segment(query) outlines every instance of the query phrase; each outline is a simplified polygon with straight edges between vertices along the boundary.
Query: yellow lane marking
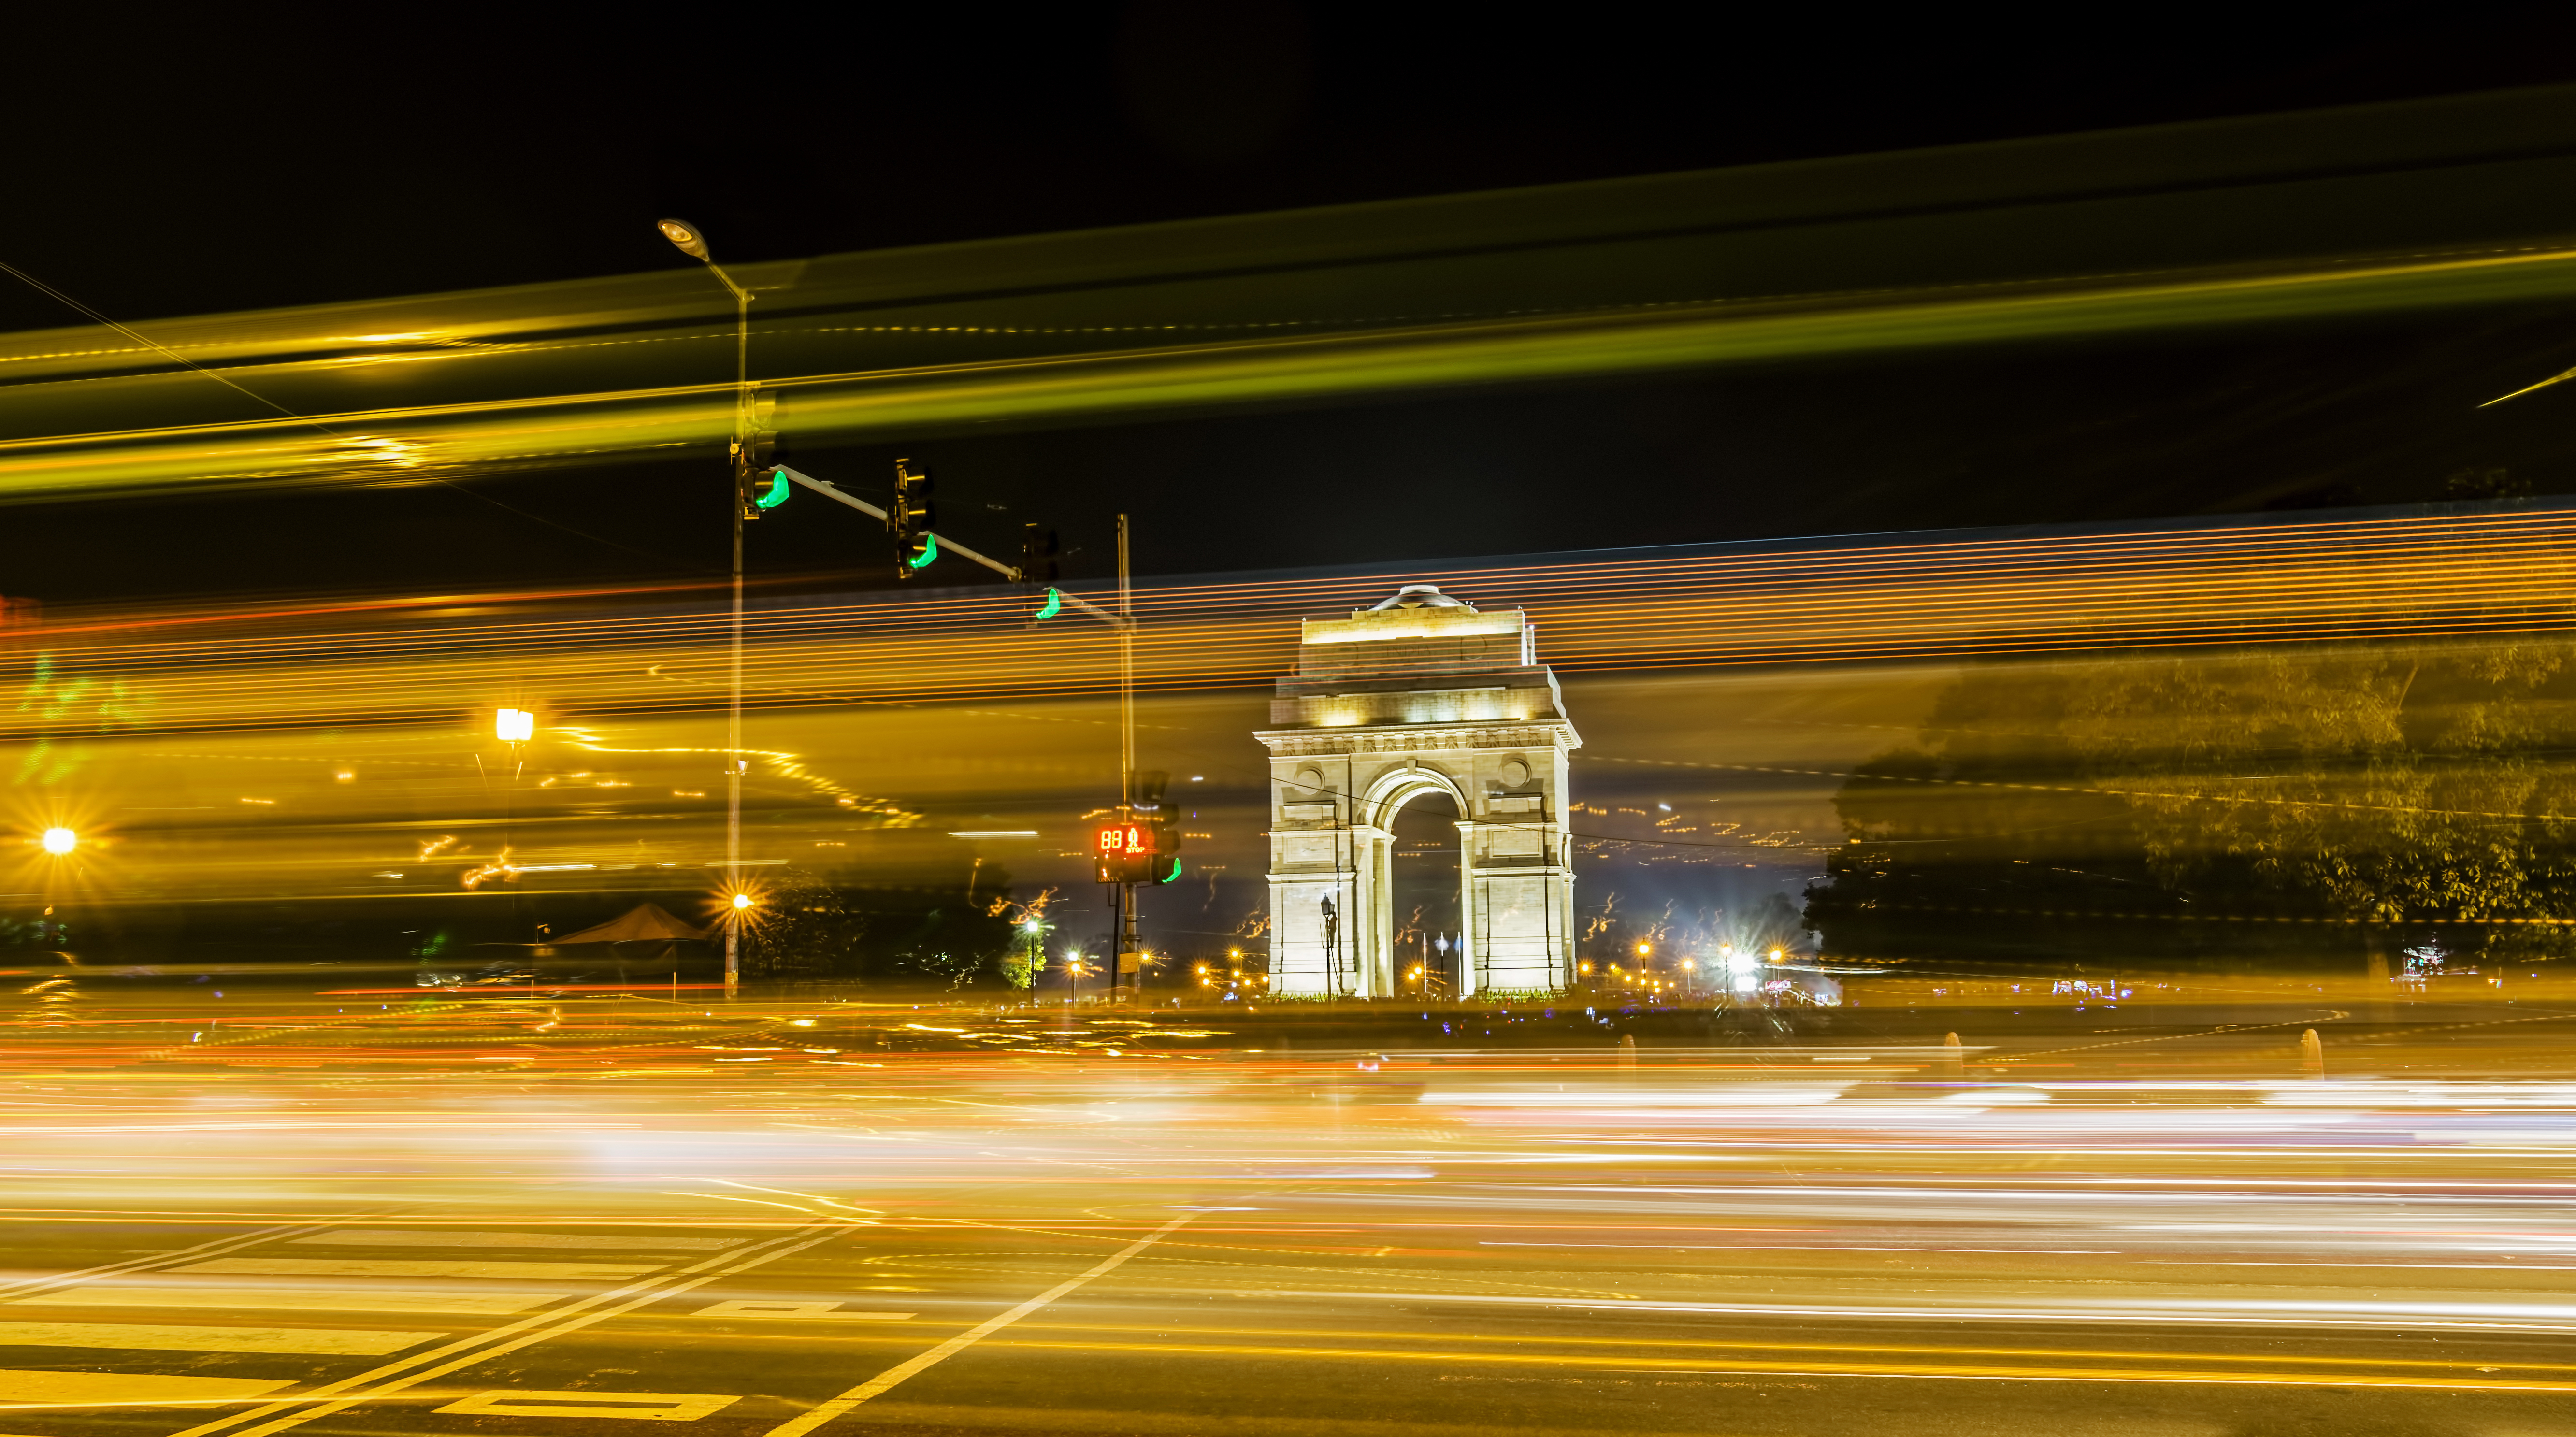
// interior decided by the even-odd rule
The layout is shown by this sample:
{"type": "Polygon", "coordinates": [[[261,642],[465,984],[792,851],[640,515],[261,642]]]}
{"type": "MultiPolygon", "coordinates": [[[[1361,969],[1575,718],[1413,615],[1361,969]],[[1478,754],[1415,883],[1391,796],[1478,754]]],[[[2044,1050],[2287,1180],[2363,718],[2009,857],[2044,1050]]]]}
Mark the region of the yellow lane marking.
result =
{"type": "Polygon", "coordinates": [[[351,1355],[383,1355],[449,1335],[444,1332],[290,1328],[142,1325],[91,1323],[0,1322],[0,1346],[13,1345],[177,1351],[351,1355]]]}
{"type": "Polygon", "coordinates": [[[171,1436],[206,1437],[246,1423],[259,1422],[237,1437],[263,1437],[403,1391],[479,1363],[592,1325],[819,1245],[850,1230],[844,1223],[813,1224],[756,1244],[749,1250],[707,1258],[675,1272],[584,1298],[553,1312],[532,1316],[243,1412],[223,1416],[171,1436]]]}
{"type": "Polygon", "coordinates": [[[1014,1349],[1111,1352],[1241,1358],[1285,1358],[1554,1367],[1669,1373],[1744,1373],[1785,1376],[1870,1376],[1960,1379],[2139,1382],[2234,1385],[2341,1386],[2537,1392],[2576,1394],[2576,1382],[2484,1380],[2466,1372],[2455,1376],[2399,1376],[2329,1373],[2264,1373],[2120,1368],[1837,1362],[1782,1363],[1618,1356],[1609,1354],[1520,1354],[1465,1352],[1392,1352],[1382,1349],[1200,1344],[1080,1342],[1022,1339],[997,1344],[1014,1349]]]}
{"type": "Polygon", "coordinates": [[[134,1406],[229,1402],[255,1398],[294,1384],[291,1379],[257,1379],[41,1370],[0,1370],[0,1407],[37,1406],[134,1406]]]}
{"type": "Polygon", "coordinates": [[[545,1233],[346,1228],[289,1240],[298,1245],[387,1246],[457,1248],[578,1249],[628,1251],[718,1251],[744,1246],[748,1238],[707,1238],[549,1234],[545,1233]]]}
{"type": "Polygon", "coordinates": [[[659,1270],[665,1263],[626,1264],[616,1263],[265,1258],[225,1258],[167,1269],[171,1272],[253,1276],[319,1276],[501,1278],[609,1281],[636,1277],[659,1270]]]}
{"type": "Polygon", "coordinates": [[[433,1410],[441,1413],[512,1416],[553,1416],[687,1421],[703,1418],[741,1399],[738,1395],[603,1392],[599,1391],[500,1391],[487,1391],[433,1410]]]}
{"type": "MultiPolygon", "coordinates": [[[[1624,1350],[1761,1351],[1892,1354],[1958,1358],[1995,1357],[2334,1365],[2461,1370],[2481,1365],[2467,1359],[2446,1360],[2306,1355],[2272,1355],[2091,1348],[1993,1347],[1956,1345],[1914,1346],[1891,1343],[1805,1343],[1750,1340],[1664,1339],[1633,1337],[1592,1337],[1556,1335],[1413,1332],[1389,1330],[1372,1335],[1379,1341],[1485,1343],[1574,1347],[1607,1346],[1624,1350]]],[[[1188,1332],[1197,1337],[1313,1338],[1344,1339],[1348,1332],[1329,1329],[1264,1328],[1192,1327],[1188,1332]]],[[[1170,1333],[1172,1326],[1037,1322],[1031,1328],[1052,1327],[1086,1333],[1170,1333]]],[[[2492,1364],[2518,1371],[2576,1372],[2576,1364],[2513,1361],[2492,1364]]]]}
{"type": "Polygon", "coordinates": [[[198,1286],[132,1286],[99,1284],[14,1299],[10,1305],[76,1306],[81,1307],[214,1308],[219,1310],[374,1311],[453,1315],[512,1315],[576,1293],[566,1291],[494,1293],[426,1290],[320,1287],[308,1289],[198,1286]]]}
{"type": "Polygon", "coordinates": [[[730,1300],[718,1302],[688,1314],[694,1317],[861,1321],[904,1321],[916,1317],[916,1313],[875,1310],[844,1310],[839,1301],[788,1301],[730,1300]]]}
{"type": "Polygon", "coordinates": [[[771,1430],[765,1437],[801,1437],[934,1365],[1124,1264],[1127,1260],[1199,1215],[1194,1213],[1181,1215],[1108,1257],[1095,1266],[1021,1304],[913,1358],[771,1430]]]}

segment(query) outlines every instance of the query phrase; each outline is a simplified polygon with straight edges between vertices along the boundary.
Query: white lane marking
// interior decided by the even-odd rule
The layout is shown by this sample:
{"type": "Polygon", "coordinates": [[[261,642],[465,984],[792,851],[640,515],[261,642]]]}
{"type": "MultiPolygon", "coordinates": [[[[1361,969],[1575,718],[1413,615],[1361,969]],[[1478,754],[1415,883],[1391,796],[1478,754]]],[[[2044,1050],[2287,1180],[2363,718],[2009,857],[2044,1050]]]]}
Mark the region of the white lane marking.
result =
{"type": "Polygon", "coordinates": [[[250,1276],[330,1276],[534,1279],[611,1281],[636,1277],[659,1270],[667,1264],[559,1263],[544,1262],[262,1258],[225,1258],[173,1268],[171,1272],[250,1276]]]}
{"type": "Polygon", "coordinates": [[[703,1286],[820,1244],[851,1230],[848,1223],[810,1224],[741,1252],[715,1256],[674,1272],[579,1300],[568,1306],[478,1334],[250,1410],[221,1417],[170,1436],[206,1437],[244,1423],[271,1419],[237,1437],[262,1437],[405,1390],[419,1384],[703,1286]]]}
{"type": "Polygon", "coordinates": [[[401,1331],[305,1328],[187,1326],[78,1323],[0,1322],[0,1347],[9,1345],[177,1351],[346,1355],[384,1355],[449,1335],[440,1331],[401,1331]]]}
{"type": "Polygon", "coordinates": [[[765,1437],[801,1437],[902,1382],[1124,1264],[1129,1259],[1198,1216],[1194,1211],[1176,1218],[1075,1277],[911,1359],[771,1430],[765,1437]]]}
{"type": "Polygon", "coordinates": [[[88,1278],[115,1274],[153,1266],[198,1254],[231,1251],[275,1240],[282,1234],[310,1230],[308,1223],[269,1228],[159,1254],[0,1285],[0,1300],[19,1293],[68,1284],[88,1278]]]}
{"type": "Polygon", "coordinates": [[[100,1372],[29,1370],[0,1370],[0,1409],[43,1406],[114,1407],[223,1403],[252,1399],[294,1384],[292,1379],[253,1379],[100,1372]]]}
{"type": "Polygon", "coordinates": [[[916,1317],[916,1313],[873,1310],[844,1310],[840,1301],[791,1301],[729,1300],[716,1303],[688,1314],[694,1317],[717,1317],[759,1319],[902,1321],[916,1317]]]}
{"type": "Polygon", "coordinates": [[[329,1287],[301,1288],[219,1286],[139,1286],[95,1284],[12,1300],[11,1305],[95,1307],[212,1308],[223,1310],[372,1311],[454,1315],[512,1315],[576,1293],[568,1291],[508,1292],[463,1292],[432,1290],[329,1287]]]}
{"type": "Polygon", "coordinates": [[[433,1410],[442,1413],[512,1416],[556,1416],[688,1421],[703,1418],[741,1399],[738,1395],[604,1392],[600,1391],[502,1391],[488,1391],[433,1410]]]}
{"type": "Polygon", "coordinates": [[[639,1251],[720,1251],[743,1246],[751,1239],[580,1235],[519,1232],[390,1229],[360,1228],[339,1229],[291,1240],[297,1245],[386,1246],[453,1248],[510,1248],[639,1251]]]}

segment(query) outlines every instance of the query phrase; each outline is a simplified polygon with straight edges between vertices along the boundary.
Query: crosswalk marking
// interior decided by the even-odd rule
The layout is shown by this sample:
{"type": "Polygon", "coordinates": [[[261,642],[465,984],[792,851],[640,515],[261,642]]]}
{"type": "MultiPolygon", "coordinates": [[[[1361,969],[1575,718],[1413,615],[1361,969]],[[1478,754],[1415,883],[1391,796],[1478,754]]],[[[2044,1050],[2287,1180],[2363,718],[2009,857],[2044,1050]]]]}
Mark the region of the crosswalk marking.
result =
{"type": "Polygon", "coordinates": [[[529,1317],[376,1367],[187,1428],[168,1437],[267,1437],[370,1401],[381,1401],[420,1384],[671,1298],[818,1246],[848,1232],[840,1223],[817,1223],[762,1241],[743,1251],[700,1260],[661,1277],[574,1301],[565,1308],[529,1317]]]}
{"type": "Polygon", "coordinates": [[[293,1244],[386,1247],[573,1249],[631,1251],[718,1251],[743,1245],[748,1238],[713,1238],[574,1235],[537,1233],[349,1228],[291,1239],[293,1244]]]}
{"type": "Polygon", "coordinates": [[[614,1281],[659,1271],[664,1263],[635,1264],[515,1261],[460,1261],[369,1259],[225,1258],[168,1269],[173,1272],[252,1276],[324,1276],[533,1279],[614,1281]]]}
{"type": "Polygon", "coordinates": [[[271,1228],[214,1240],[174,1251],[156,1253],[76,1271],[60,1272],[0,1284],[0,1297],[61,1285],[83,1279],[153,1267],[191,1255],[234,1251],[276,1240],[285,1234],[305,1230],[303,1224],[271,1228]]]}
{"type": "Polygon", "coordinates": [[[33,1406],[117,1407],[235,1402],[256,1398],[296,1384],[292,1379],[258,1379],[44,1370],[0,1370],[0,1407],[33,1406]]]}
{"type": "Polygon", "coordinates": [[[183,1326],[86,1323],[0,1322],[0,1346],[10,1345],[175,1351],[341,1355],[384,1355],[448,1335],[444,1332],[309,1328],[183,1326]]]}
{"type": "Polygon", "coordinates": [[[511,1315],[575,1294],[567,1291],[507,1292],[329,1287],[293,1288],[272,1287],[146,1286],[95,1284],[13,1300],[11,1305],[176,1309],[209,1308],[222,1310],[373,1311],[447,1315],[511,1315]]]}
{"type": "Polygon", "coordinates": [[[515,1416],[556,1416],[687,1421],[705,1417],[741,1399],[738,1395],[605,1392],[601,1391],[501,1391],[484,1392],[435,1409],[439,1413],[515,1416]]]}

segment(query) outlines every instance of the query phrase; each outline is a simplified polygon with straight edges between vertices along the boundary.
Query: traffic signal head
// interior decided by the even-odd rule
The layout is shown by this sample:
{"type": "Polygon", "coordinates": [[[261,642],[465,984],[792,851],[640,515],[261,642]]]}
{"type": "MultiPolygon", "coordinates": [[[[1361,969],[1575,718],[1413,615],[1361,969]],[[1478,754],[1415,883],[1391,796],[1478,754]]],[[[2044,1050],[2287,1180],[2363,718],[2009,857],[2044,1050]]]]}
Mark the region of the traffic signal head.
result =
{"type": "Polygon", "coordinates": [[[1032,523],[1025,526],[1020,570],[1022,583],[1052,586],[1058,578],[1059,543],[1055,532],[1032,523]]]}
{"type": "Polygon", "coordinates": [[[935,521],[931,497],[931,476],[910,471],[908,459],[897,459],[894,499],[888,510],[888,523],[894,538],[897,577],[905,579],[937,558],[937,544],[932,528],[935,521]]]}
{"type": "Polygon", "coordinates": [[[1178,856],[1184,836],[1178,826],[1176,807],[1164,801],[1170,774],[1157,770],[1140,770],[1131,772],[1129,809],[1132,816],[1131,828],[1141,828],[1148,838],[1147,859],[1136,882],[1169,883],[1179,875],[1181,865],[1178,856]]]}
{"type": "Polygon", "coordinates": [[[1158,832],[1152,822],[1140,821],[1103,823],[1095,828],[1094,851],[1097,880],[1102,883],[1135,883],[1157,881],[1153,873],[1158,832]]]}
{"type": "Polygon", "coordinates": [[[765,510],[785,501],[788,486],[784,476],[777,474],[776,434],[761,430],[734,447],[735,477],[738,501],[744,519],[756,519],[765,510]]]}

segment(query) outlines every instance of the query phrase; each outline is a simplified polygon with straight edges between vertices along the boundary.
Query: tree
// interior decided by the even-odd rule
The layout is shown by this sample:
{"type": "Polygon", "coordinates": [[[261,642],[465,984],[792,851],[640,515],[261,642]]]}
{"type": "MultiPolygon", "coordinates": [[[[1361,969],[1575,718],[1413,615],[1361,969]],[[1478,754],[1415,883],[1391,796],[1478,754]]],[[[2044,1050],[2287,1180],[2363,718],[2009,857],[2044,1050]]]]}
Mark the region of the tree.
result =
{"type": "Polygon", "coordinates": [[[2434,943],[2451,952],[2544,954],[2565,944],[2566,918],[2576,897],[2569,772],[2557,755],[2576,739],[2569,641],[2552,638],[2438,645],[2371,643],[2249,649],[2216,654],[1983,666],[1963,676],[1938,702],[1921,744],[1866,763],[1837,797],[1848,840],[1809,899],[1808,919],[1837,951],[1885,956],[1973,956],[1990,961],[2084,953],[2150,960],[2381,953],[2394,943],[2434,943]]]}
{"type": "Polygon", "coordinates": [[[745,974],[768,979],[795,977],[824,977],[854,972],[861,961],[862,943],[869,929],[869,916],[854,905],[849,894],[808,869],[784,867],[764,881],[754,916],[745,929],[745,974]]]}
{"type": "Polygon", "coordinates": [[[992,900],[986,915],[1003,919],[1011,928],[1010,946],[998,961],[999,975],[1008,987],[1022,991],[1030,989],[1045,966],[1044,941],[1055,925],[1047,919],[1046,910],[1059,893],[1051,886],[1023,904],[1005,896],[992,900]]]}
{"type": "MultiPolygon", "coordinates": [[[[965,987],[981,979],[1000,977],[1002,960],[1012,951],[1017,930],[988,897],[978,902],[970,890],[952,898],[943,897],[918,915],[891,945],[896,968],[940,981],[950,988],[965,987]]],[[[977,872],[988,894],[995,891],[1008,895],[1008,875],[979,866],[977,872]]]]}

